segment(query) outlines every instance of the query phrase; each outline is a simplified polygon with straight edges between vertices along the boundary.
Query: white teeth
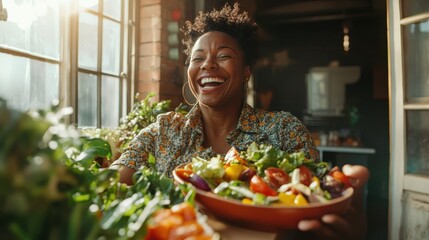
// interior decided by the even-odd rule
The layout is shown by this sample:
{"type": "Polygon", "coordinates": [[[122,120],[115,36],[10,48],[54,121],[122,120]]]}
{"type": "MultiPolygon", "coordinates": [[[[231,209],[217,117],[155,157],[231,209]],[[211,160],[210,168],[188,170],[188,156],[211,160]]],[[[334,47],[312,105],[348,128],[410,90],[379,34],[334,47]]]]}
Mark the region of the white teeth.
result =
{"type": "Polygon", "coordinates": [[[224,81],[223,79],[217,78],[203,78],[201,82],[203,85],[209,83],[223,83],[224,81]]]}

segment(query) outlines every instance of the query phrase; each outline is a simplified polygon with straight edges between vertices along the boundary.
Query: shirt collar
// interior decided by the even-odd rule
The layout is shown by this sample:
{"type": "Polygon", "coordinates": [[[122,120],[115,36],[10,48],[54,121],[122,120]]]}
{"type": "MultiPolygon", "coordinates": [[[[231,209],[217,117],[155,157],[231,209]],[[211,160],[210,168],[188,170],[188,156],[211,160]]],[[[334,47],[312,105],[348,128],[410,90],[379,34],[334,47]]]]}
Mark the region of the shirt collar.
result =
{"type": "MultiPolygon", "coordinates": [[[[261,130],[258,128],[259,122],[256,109],[255,109],[246,103],[244,103],[242,108],[236,130],[240,130],[244,132],[253,133],[257,133],[261,130]]],[[[190,126],[197,132],[202,133],[201,111],[198,104],[195,104],[188,113],[187,116],[190,122],[190,126]]]]}
{"type": "Polygon", "coordinates": [[[198,104],[194,104],[194,105],[191,109],[187,114],[186,116],[189,120],[189,123],[190,127],[199,133],[203,133],[201,117],[201,111],[198,104]]]}
{"type": "Polygon", "coordinates": [[[238,129],[244,132],[253,133],[257,133],[261,130],[258,128],[260,119],[257,116],[257,110],[246,103],[244,103],[241,112],[238,124],[236,129],[238,129]]]}

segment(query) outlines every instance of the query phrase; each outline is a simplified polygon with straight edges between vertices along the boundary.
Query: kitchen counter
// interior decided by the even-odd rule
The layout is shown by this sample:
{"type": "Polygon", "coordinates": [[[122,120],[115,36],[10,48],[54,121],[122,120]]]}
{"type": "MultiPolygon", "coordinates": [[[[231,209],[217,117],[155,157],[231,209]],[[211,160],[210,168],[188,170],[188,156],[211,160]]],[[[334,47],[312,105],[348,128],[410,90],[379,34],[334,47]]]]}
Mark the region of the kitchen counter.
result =
{"type": "Polygon", "coordinates": [[[276,239],[276,234],[274,233],[259,231],[241,227],[235,226],[218,220],[213,217],[208,217],[208,224],[212,227],[214,231],[220,234],[220,239],[225,240],[243,239],[250,240],[258,240],[262,239],[267,240],[272,240],[276,239]]]}
{"type": "Polygon", "coordinates": [[[372,148],[361,147],[343,146],[319,146],[316,148],[318,148],[320,156],[320,159],[323,160],[323,156],[324,152],[340,153],[357,154],[375,154],[376,152],[376,150],[372,148]]]}
{"type": "Polygon", "coordinates": [[[279,232],[278,233],[261,231],[249,228],[241,227],[226,223],[213,217],[209,216],[207,220],[208,224],[214,231],[218,233],[221,240],[234,240],[238,239],[255,240],[271,240],[286,239],[290,240],[297,239],[308,239],[308,236],[297,230],[290,229],[279,232]]]}

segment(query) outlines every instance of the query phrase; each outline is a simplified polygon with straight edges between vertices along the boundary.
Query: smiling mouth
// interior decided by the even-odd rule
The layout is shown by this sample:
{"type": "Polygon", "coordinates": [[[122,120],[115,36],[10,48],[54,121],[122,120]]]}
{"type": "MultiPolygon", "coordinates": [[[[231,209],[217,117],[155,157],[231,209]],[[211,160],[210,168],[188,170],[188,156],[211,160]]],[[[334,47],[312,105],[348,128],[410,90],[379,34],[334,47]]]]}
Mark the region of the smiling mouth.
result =
{"type": "Polygon", "coordinates": [[[201,82],[202,87],[205,88],[216,87],[220,85],[225,82],[225,80],[220,78],[203,78],[201,82]]]}

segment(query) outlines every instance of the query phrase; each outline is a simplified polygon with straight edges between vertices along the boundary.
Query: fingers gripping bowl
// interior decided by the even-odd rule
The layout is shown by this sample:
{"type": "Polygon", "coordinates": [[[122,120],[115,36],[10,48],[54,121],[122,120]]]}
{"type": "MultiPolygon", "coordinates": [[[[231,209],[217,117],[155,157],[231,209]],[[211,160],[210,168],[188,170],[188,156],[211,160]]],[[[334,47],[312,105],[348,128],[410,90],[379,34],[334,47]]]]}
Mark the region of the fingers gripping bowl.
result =
{"type": "Polygon", "coordinates": [[[354,181],[340,172],[337,167],[331,168],[325,163],[316,164],[306,158],[300,153],[290,155],[266,145],[252,144],[246,152],[239,152],[232,148],[225,157],[219,157],[210,161],[196,158],[190,163],[180,165],[173,172],[174,179],[180,184],[192,184],[196,190],[196,200],[207,213],[221,220],[245,227],[267,231],[278,231],[284,229],[296,229],[300,220],[308,219],[319,219],[325,214],[343,214],[349,208],[352,198],[354,181]],[[276,156],[274,160],[266,160],[267,155],[276,156]],[[284,169],[285,174],[280,174],[278,169],[284,169]],[[233,166],[238,163],[244,166],[233,166]],[[232,171],[231,166],[238,171],[232,171]],[[251,175],[247,169],[251,169],[251,175]],[[256,155],[255,151],[260,151],[256,155]],[[261,163],[261,159],[266,162],[261,163]]]}

